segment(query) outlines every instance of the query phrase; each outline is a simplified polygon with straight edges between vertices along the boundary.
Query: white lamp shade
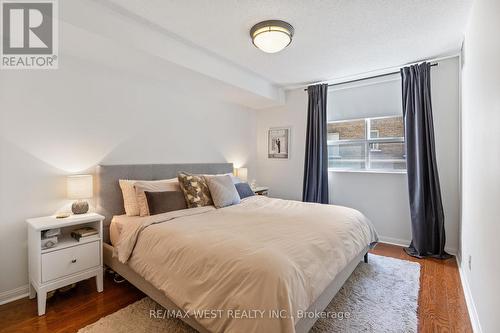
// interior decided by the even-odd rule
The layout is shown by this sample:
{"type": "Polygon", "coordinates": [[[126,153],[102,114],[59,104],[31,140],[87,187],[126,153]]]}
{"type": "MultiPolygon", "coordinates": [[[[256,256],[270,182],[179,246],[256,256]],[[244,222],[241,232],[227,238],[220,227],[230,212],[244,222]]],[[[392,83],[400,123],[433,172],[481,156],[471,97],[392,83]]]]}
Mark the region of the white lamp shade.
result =
{"type": "Polygon", "coordinates": [[[288,34],[278,30],[276,31],[269,31],[263,32],[254,37],[254,44],[261,50],[267,53],[275,53],[280,51],[290,44],[292,38],[288,34]]]}
{"type": "Polygon", "coordinates": [[[236,171],[236,176],[242,180],[242,181],[246,182],[248,178],[248,169],[246,168],[237,168],[236,171]]]}
{"type": "Polygon", "coordinates": [[[72,176],[67,176],[67,195],[69,199],[87,199],[93,197],[93,179],[92,175],[76,175],[72,176]]]}

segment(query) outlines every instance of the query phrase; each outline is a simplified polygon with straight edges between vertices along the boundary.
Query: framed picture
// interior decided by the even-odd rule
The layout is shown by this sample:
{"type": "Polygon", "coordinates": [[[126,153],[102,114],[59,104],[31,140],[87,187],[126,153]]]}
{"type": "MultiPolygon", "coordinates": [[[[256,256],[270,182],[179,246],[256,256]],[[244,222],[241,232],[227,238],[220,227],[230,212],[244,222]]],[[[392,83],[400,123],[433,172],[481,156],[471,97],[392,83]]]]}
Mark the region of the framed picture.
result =
{"type": "Polygon", "coordinates": [[[268,132],[268,158],[275,159],[288,159],[290,150],[290,128],[270,128],[268,132]]]}

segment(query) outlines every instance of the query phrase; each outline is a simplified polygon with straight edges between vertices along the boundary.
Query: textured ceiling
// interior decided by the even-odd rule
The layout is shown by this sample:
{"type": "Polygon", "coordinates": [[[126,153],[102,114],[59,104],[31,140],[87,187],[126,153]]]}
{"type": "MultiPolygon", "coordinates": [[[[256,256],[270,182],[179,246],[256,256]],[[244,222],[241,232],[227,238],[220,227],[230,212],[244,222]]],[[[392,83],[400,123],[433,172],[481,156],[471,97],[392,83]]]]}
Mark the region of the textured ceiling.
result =
{"type": "Polygon", "coordinates": [[[121,0],[114,3],[133,13],[138,15],[184,40],[251,71],[284,87],[336,78],[399,65],[457,51],[461,47],[462,38],[472,0],[300,0],[251,1],[247,0],[168,0],[121,0]],[[295,26],[295,36],[291,45],[282,52],[275,54],[266,54],[253,47],[249,37],[249,31],[253,24],[266,19],[282,19],[295,26]]]}

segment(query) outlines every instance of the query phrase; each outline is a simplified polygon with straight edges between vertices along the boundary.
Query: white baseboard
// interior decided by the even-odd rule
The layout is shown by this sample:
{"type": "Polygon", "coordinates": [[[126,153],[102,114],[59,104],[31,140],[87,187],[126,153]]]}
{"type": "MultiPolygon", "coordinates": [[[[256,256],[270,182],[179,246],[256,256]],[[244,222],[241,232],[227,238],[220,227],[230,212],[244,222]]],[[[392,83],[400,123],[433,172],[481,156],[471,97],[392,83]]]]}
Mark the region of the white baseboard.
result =
{"type": "Polygon", "coordinates": [[[462,287],[465,297],[467,307],[470,320],[473,328],[473,332],[478,333],[482,333],[481,325],[480,324],[479,319],[474,301],[471,292],[469,284],[464,271],[465,268],[461,265],[461,260],[460,262],[457,257],[457,264],[459,269],[459,273],[461,281],[462,287]]]}
{"type": "Polygon", "coordinates": [[[379,240],[381,243],[385,243],[398,246],[407,247],[410,243],[412,241],[408,240],[400,239],[396,238],[383,236],[379,235],[379,240]]]}
{"type": "Polygon", "coordinates": [[[0,295],[0,305],[2,305],[28,296],[29,294],[28,286],[26,283],[26,285],[7,291],[1,292],[0,295]]]}
{"type": "MultiPolygon", "coordinates": [[[[400,239],[396,238],[383,236],[379,235],[379,240],[380,242],[389,244],[394,245],[406,247],[411,243],[411,240],[400,239]]],[[[457,250],[453,248],[445,247],[445,251],[453,255],[457,255],[457,250]]]]}

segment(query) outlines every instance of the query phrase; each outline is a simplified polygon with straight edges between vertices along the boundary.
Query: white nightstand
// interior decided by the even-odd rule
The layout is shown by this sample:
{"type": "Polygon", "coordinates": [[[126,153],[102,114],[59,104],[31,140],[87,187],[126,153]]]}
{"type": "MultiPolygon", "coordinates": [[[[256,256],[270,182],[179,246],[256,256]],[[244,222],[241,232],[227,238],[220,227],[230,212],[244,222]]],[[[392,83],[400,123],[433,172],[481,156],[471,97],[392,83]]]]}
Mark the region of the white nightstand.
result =
{"type": "Polygon", "coordinates": [[[102,222],[104,217],[95,213],[78,215],[72,215],[68,218],[58,219],[52,216],[28,219],[28,242],[29,264],[29,296],[31,300],[37,294],[38,315],[45,314],[47,292],[96,276],[97,291],[102,293],[103,287],[102,232],[102,222]],[[41,234],[43,230],[61,228],[61,233],[58,237],[58,242],[56,246],[46,249],[41,249],[41,234]],[[70,236],[71,231],[88,225],[98,230],[98,234],[78,241],[70,236]]]}
{"type": "Polygon", "coordinates": [[[269,187],[262,186],[258,186],[252,189],[255,194],[258,195],[263,195],[267,196],[268,195],[269,187]]]}

